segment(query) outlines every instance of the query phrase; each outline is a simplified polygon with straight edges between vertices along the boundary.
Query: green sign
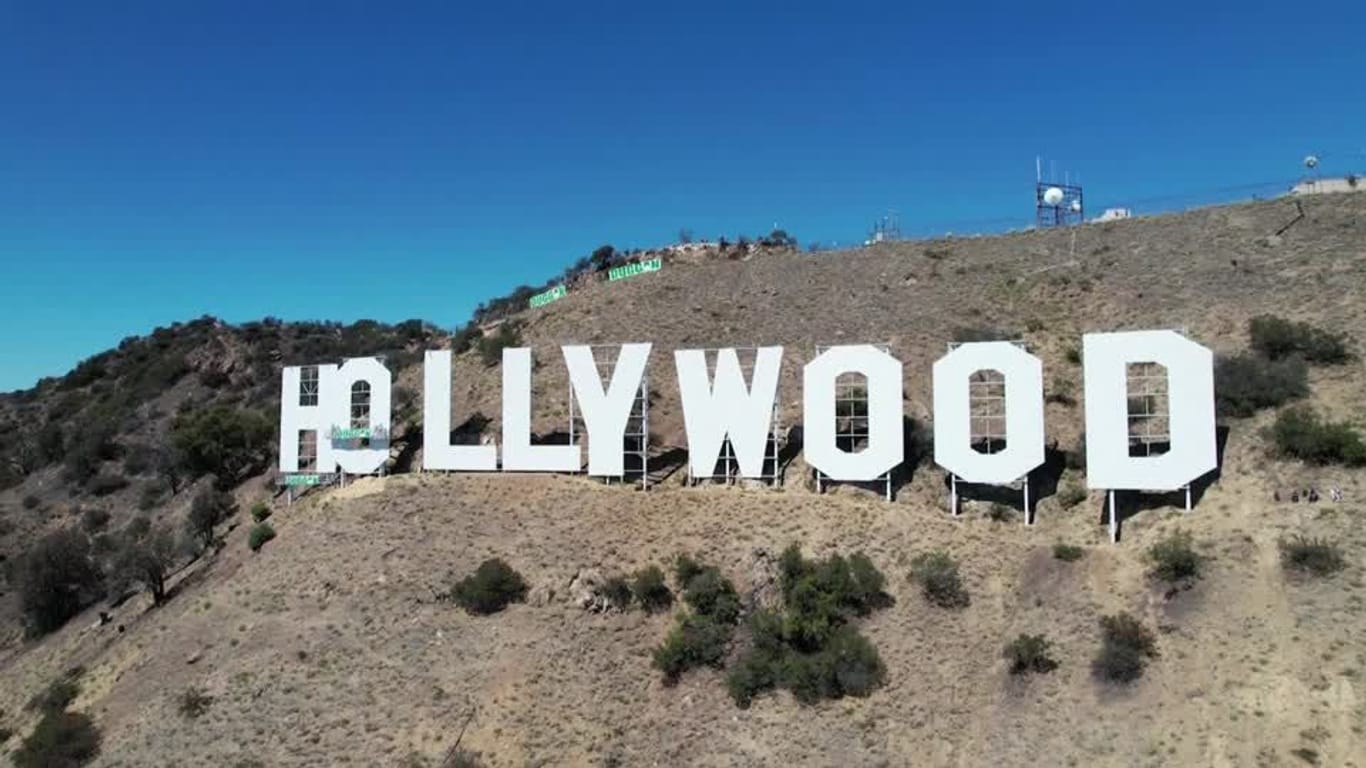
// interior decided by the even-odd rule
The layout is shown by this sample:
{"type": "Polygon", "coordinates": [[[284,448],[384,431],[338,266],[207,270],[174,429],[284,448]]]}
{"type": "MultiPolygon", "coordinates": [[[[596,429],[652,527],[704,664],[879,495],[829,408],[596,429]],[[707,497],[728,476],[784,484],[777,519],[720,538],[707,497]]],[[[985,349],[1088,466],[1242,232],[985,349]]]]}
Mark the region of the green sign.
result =
{"type": "Polygon", "coordinates": [[[612,268],[609,272],[609,280],[614,281],[649,272],[659,271],[663,265],[660,258],[656,257],[647,261],[628,264],[612,268]]]}
{"type": "Polygon", "coordinates": [[[284,484],[287,486],[314,486],[320,484],[321,478],[319,474],[291,474],[284,477],[284,484]]]}
{"type": "Polygon", "coordinates": [[[368,428],[350,428],[346,429],[334,429],[331,436],[335,440],[367,439],[371,437],[371,430],[368,428]]]}
{"type": "Polygon", "coordinates": [[[557,300],[564,297],[567,292],[564,285],[558,285],[542,293],[532,296],[529,301],[530,307],[534,308],[539,307],[557,300]]]}

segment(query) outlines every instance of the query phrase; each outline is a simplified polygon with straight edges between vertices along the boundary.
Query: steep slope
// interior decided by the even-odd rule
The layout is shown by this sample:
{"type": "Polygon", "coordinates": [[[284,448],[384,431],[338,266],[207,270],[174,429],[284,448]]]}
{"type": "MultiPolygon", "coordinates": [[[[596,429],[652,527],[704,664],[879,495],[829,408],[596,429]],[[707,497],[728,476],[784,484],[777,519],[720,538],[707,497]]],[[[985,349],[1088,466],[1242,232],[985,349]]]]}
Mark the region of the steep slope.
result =
{"type": "MultiPolygon", "coordinates": [[[[1366,542],[1363,472],[1272,459],[1260,434],[1274,414],[1229,421],[1221,475],[1190,516],[1158,504],[1129,520],[1121,544],[1106,544],[1098,495],[1072,507],[1046,497],[1033,527],[990,521],[978,506],[959,519],[945,513],[942,472],[921,466],[891,504],[851,488],[816,496],[793,470],[782,490],[662,485],[645,494],[574,477],[398,475],[312,495],[271,518],[280,536],[255,555],[246,548],[244,514],[232,521],[226,549],[177,573],[170,602],[153,611],[143,595],[112,609],[113,622],[99,627],[89,611],[49,637],[20,644],[18,631],[1,657],[0,724],[25,732],[36,718],[23,704],[66,668],[86,667],[76,710],[90,713],[103,733],[102,765],[434,765],[459,735],[491,765],[1025,765],[1045,761],[1065,765],[1292,765],[1311,753],[1324,765],[1350,765],[1366,748],[1360,675],[1366,542]],[[696,551],[749,589],[755,548],[775,552],[795,540],[811,555],[864,550],[887,575],[894,604],[864,624],[888,667],[888,685],[868,697],[803,707],[785,692],[737,710],[715,671],[689,673],[677,687],[662,686],[648,654],[667,632],[669,616],[585,613],[563,596],[581,569],[620,573],[696,551]],[[1141,681],[1125,689],[1099,684],[1090,676],[1100,616],[1126,609],[1159,629],[1159,656],[1141,681]],[[537,599],[492,617],[472,618],[432,596],[492,554],[506,558],[532,582],[537,599]],[[1176,528],[1190,531],[1212,563],[1195,588],[1169,596],[1145,577],[1144,549],[1176,528]],[[962,562],[973,603],[957,613],[932,607],[905,578],[913,555],[946,548],[962,562]],[[1327,581],[1288,578],[1279,565],[1278,541],[1292,532],[1323,536],[1344,548],[1348,568],[1327,581]],[[1055,673],[1021,682],[1006,673],[1000,647],[1019,632],[1047,632],[1063,665],[1055,673]],[[1273,489],[1342,487],[1346,503],[1273,503],[1273,489]],[[178,711],[179,696],[194,686],[213,698],[204,716],[190,720],[178,711]],[[1052,558],[1058,540],[1089,548],[1075,564],[1052,558]]],[[[568,422],[561,344],[651,341],[652,426],[657,450],[685,444],[670,352],[676,348],[781,343],[786,351],[780,397],[783,424],[800,422],[800,366],[820,343],[884,342],[906,366],[907,416],[929,421],[931,364],[955,337],[994,332],[1025,339],[1043,359],[1049,392],[1080,394],[1080,368],[1068,356],[1085,331],[1179,327],[1222,354],[1247,347],[1247,318],[1267,311],[1366,336],[1366,195],[1319,196],[1297,203],[1278,200],[1056,231],[894,244],[842,253],[757,252],[742,260],[696,253],[666,261],[663,271],[613,283],[584,281],[563,300],[516,316],[537,357],[534,429],[551,434],[568,422]]],[[[12,554],[39,530],[76,523],[57,496],[69,489],[50,465],[0,494],[7,518],[25,521],[10,537],[12,554]],[[23,509],[23,498],[42,488],[38,512],[23,509]]],[[[1359,421],[1366,408],[1359,361],[1311,370],[1311,404],[1335,418],[1359,421]]],[[[499,427],[499,371],[472,351],[457,357],[455,421],[479,412],[499,427]]],[[[419,350],[442,339],[428,329],[400,343],[399,384],[420,392],[419,350]]],[[[1052,401],[1046,430],[1065,449],[1078,445],[1081,407],[1052,401]]],[[[274,362],[240,378],[260,391],[236,402],[269,410],[279,393],[274,362]]],[[[380,349],[302,349],[262,346],[271,361],[310,362],[380,349]]],[[[63,388],[51,384],[2,406],[51,409],[63,388]]],[[[250,477],[235,490],[242,505],[268,497],[269,478],[250,477]]],[[[171,419],[163,414],[142,441],[162,441],[171,419]]],[[[115,514],[132,515],[132,498],[104,497],[115,514]]],[[[179,381],[152,408],[174,413],[179,381]]],[[[173,495],[161,514],[183,513],[188,491],[173,495]]]]}

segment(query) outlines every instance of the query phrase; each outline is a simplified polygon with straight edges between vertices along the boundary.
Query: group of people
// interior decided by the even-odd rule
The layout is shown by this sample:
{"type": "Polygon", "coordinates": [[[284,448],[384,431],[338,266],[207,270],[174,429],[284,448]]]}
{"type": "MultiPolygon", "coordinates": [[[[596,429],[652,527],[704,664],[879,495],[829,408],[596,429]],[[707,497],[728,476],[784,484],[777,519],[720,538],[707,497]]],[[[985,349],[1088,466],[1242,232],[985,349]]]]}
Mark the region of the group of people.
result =
{"type": "MultiPolygon", "coordinates": [[[[1289,497],[1289,501],[1298,503],[1302,501],[1313,503],[1320,501],[1320,496],[1316,488],[1311,488],[1303,490],[1297,489],[1291,491],[1289,497]]],[[[1328,490],[1330,500],[1333,502],[1340,502],[1344,499],[1341,489],[1333,487],[1328,490]]],[[[1273,490],[1273,500],[1279,503],[1282,499],[1280,490],[1273,490]]]]}

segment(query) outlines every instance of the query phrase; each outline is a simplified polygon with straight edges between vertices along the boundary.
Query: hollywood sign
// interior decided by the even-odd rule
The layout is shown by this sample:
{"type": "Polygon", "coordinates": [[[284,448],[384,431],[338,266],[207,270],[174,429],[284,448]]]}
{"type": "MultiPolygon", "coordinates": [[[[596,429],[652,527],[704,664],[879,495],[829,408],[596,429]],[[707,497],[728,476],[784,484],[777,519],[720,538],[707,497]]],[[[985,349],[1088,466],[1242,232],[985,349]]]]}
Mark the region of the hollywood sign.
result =
{"type": "MultiPolygon", "coordinates": [[[[1179,490],[1217,466],[1212,352],[1173,330],[1085,334],[1082,341],[1087,480],[1090,489],[1165,491],[1179,490]],[[1131,456],[1129,449],[1128,365],[1153,362],[1166,368],[1169,448],[1158,456],[1131,456]]],[[[977,342],[957,346],[932,365],[934,461],[956,478],[972,483],[1004,485],[1022,480],[1045,461],[1042,361],[1010,342],[977,342]],[[998,371],[1004,380],[1005,448],[997,453],[981,453],[972,446],[970,376],[983,370],[998,371]]],[[[903,462],[903,366],[899,360],[869,344],[828,347],[802,368],[805,462],[832,481],[878,480],[903,462]],[[861,451],[846,451],[836,443],[836,381],[845,374],[858,374],[866,379],[868,439],[861,451]]],[[[367,474],[381,470],[389,458],[387,439],[357,440],[317,439],[316,435],[388,435],[391,415],[392,373],[376,358],[352,358],[340,364],[284,367],[280,420],[280,472],[299,473],[301,437],[312,430],[316,447],[310,471],[367,474]],[[364,393],[365,407],[357,424],[356,393],[364,393]]],[[[694,476],[710,476],[728,439],[741,477],[761,478],[771,428],[783,348],[759,347],[747,382],[735,348],[718,350],[713,373],[702,349],[676,350],[673,354],[686,431],[689,466],[694,476]]],[[[451,352],[427,351],[424,363],[423,470],[579,473],[584,470],[581,444],[533,445],[531,430],[532,356],[528,347],[502,350],[502,444],[451,444],[451,352]]],[[[574,402],[588,434],[588,475],[620,478],[624,472],[623,437],[643,381],[652,344],[622,344],[608,382],[602,380],[590,346],[562,346],[574,402]]]]}

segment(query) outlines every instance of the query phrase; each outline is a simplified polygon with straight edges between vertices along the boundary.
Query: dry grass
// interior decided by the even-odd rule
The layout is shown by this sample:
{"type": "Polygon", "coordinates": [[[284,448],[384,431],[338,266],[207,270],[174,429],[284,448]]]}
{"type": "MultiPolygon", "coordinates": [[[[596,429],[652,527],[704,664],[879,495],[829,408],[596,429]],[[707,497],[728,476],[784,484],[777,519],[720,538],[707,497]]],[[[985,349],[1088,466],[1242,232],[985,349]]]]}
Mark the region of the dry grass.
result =
{"type": "MultiPolygon", "coordinates": [[[[1270,421],[1264,414],[1232,426],[1221,480],[1190,515],[1159,507],[1128,520],[1121,545],[1106,543],[1098,502],[1043,500],[1034,526],[994,524],[981,515],[947,516],[940,473],[923,468],[892,505],[847,486],[817,497],[792,472],[783,490],[661,486],[646,494],[572,477],[411,476],[366,480],[274,512],[279,538],[253,556],[239,527],[223,552],[177,576],[171,601],[152,612],[143,596],[116,608],[113,623],[96,628],[90,612],[42,642],[0,646],[0,704],[16,743],[34,724],[22,705],[68,667],[87,668],[73,710],[90,714],[104,735],[99,765],[374,765],[439,764],[473,713],[460,744],[489,765],[1038,765],[1112,766],[1295,764],[1294,750],[1311,750],[1324,765],[1343,765],[1366,751],[1363,553],[1366,549],[1366,475],[1268,460],[1258,430],[1270,421]],[[886,663],[888,684],[868,697],[803,707],[783,692],[738,711],[717,671],[693,672],[667,689],[649,659],[673,619],[668,611],[589,614],[565,602],[566,587],[580,568],[627,574],[687,552],[718,566],[745,592],[754,548],[776,552],[795,540],[810,557],[863,549],[886,575],[895,603],[859,624],[886,663]],[[1098,617],[1126,610],[1157,630],[1162,653],[1135,684],[1119,690],[1094,682],[1089,663],[1099,644],[1098,617]],[[489,617],[473,617],[433,596],[488,557],[501,557],[528,579],[528,601],[489,617]],[[1205,575],[1189,589],[1168,594],[1146,577],[1145,550],[1180,527],[1208,546],[1205,575]],[[924,601],[907,576],[916,553],[952,551],[973,601],[947,612],[924,601]],[[1295,533],[1339,543],[1347,565],[1333,580],[1286,579],[1278,543],[1295,533]],[[1048,675],[1011,678],[1000,648],[1021,634],[1046,633],[1059,667],[1048,675]],[[1347,504],[1272,504],[1271,490],[1333,485],[1346,490],[1347,504]],[[182,692],[213,702],[191,721],[180,714],[182,692]],[[1087,548],[1075,563],[1054,559],[1059,540],[1087,548]]],[[[929,416],[929,367],[957,326],[1020,327],[1049,370],[1079,389],[1079,369],[1065,360],[1083,330],[1184,326],[1219,352],[1243,349],[1247,316],[1268,311],[1366,334],[1366,195],[1307,200],[1308,217],[1277,242],[1264,239],[1289,217],[1283,200],[1081,229],[1051,232],[882,247],[850,254],[776,255],[744,262],[672,263],[659,273],[577,293],[527,316],[524,336],[545,364],[536,371],[536,429],[553,430],[566,419],[564,372],[554,344],[652,340],[653,428],[667,445],[683,443],[669,351],[678,347],[781,342],[787,349],[780,400],[785,425],[800,417],[799,367],[816,343],[886,341],[906,364],[908,417],[929,416]]],[[[1312,372],[1314,404],[1336,420],[1366,411],[1358,368],[1312,372]]],[[[465,356],[456,372],[457,421],[475,409],[497,418],[498,373],[465,356]]],[[[1078,407],[1048,405],[1049,437],[1074,447],[1082,424],[1078,407]]],[[[26,486],[3,496],[15,520],[26,486]]]]}

